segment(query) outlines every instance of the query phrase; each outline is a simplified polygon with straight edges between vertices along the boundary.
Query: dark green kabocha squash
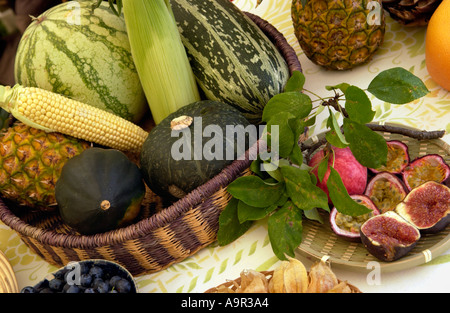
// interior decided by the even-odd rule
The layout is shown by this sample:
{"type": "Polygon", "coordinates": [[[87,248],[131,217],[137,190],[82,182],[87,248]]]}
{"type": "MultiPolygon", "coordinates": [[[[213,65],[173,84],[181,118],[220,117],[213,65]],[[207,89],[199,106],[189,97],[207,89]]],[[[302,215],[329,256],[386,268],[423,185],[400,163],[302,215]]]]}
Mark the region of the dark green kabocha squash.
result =
{"type": "Polygon", "coordinates": [[[242,114],[236,109],[227,104],[221,102],[209,100],[203,100],[188,105],[171,114],[153,128],[143,145],[140,158],[140,164],[144,179],[148,186],[153,192],[166,199],[175,200],[184,196],[199,186],[207,182],[244,153],[256,140],[257,134],[252,133],[247,126],[252,126],[242,114]]]}
{"type": "Polygon", "coordinates": [[[60,177],[55,185],[55,195],[61,217],[63,221],[81,234],[88,235],[109,231],[127,225],[135,219],[140,211],[142,201],[145,195],[145,184],[140,170],[136,164],[130,161],[124,153],[114,149],[107,149],[94,147],[86,150],[71,159],[63,166],[60,177]]]}

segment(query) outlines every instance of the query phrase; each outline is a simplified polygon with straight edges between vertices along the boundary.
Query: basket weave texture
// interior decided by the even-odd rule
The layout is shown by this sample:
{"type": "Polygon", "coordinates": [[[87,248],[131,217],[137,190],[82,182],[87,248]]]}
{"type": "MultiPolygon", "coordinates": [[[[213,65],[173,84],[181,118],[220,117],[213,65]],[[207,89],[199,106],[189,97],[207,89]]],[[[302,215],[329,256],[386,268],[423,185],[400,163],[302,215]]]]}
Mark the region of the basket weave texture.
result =
{"type": "MultiPolygon", "coordinates": [[[[88,236],[80,235],[74,232],[62,222],[58,213],[38,212],[27,212],[17,215],[0,199],[0,219],[19,234],[24,243],[49,263],[61,267],[72,261],[91,259],[104,259],[116,262],[127,268],[133,276],[156,272],[185,259],[216,240],[219,216],[230,200],[230,196],[226,191],[226,186],[238,177],[247,173],[251,162],[256,157],[258,143],[247,151],[245,160],[237,160],[227,167],[217,176],[173,204],[167,204],[149,190],[144,201],[139,221],[132,225],[104,233],[88,236]]],[[[278,48],[288,64],[290,71],[301,70],[301,66],[295,51],[280,32],[269,23],[255,15],[246,13],[274,44],[278,48]]]]}

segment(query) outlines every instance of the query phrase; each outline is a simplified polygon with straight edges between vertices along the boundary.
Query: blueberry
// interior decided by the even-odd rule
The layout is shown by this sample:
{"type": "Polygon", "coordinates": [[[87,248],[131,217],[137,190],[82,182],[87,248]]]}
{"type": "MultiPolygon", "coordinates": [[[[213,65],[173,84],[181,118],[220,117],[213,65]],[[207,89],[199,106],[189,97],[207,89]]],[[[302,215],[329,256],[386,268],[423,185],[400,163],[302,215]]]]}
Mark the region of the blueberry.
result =
{"type": "Polygon", "coordinates": [[[66,293],[78,293],[80,292],[80,288],[76,285],[70,285],[70,286],[66,291],[66,293]]]}
{"type": "Polygon", "coordinates": [[[95,290],[100,293],[108,293],[109,289],[110,291],[109,284],[107,282],[103,281],[102,281],[98,283],[96,288],[95,290]]]}
{"type": "Polygon", "coordinates": [[[27,287],[22,288],[21,293],[36,293],[36,291],[34,287],[30,286],[25,286],[27,287]]]}
{"type": "Polygon", "coordinates": [[[53,293],[55,292],[51,289],[49,288],[45,288],[41,290],[40,289],[39,293],[53,293]]]}
{"type": "Polygon", "coordinates": [[[111,278],[109,282],[109,283],[111,287],[111,288],[115,288],[115,286],[116,282],[120,280],[121,279],[123,278],[117,275],[116,275],[112,277],[111,278]]]}
{"type": "Polygon", "coordinates": [[[56,278],[53,278],[53,279],[49,281],[49,288],[53,290],[58,292],[61,291],[64,286],[64,282],[60,279],[56,278]]]}
{"type": "Polygon", "coordinates": [[[91,285],[92,288],[96,289],[99,285],[100,284],[104,283],[103,279],[101,278],[96,278],[94,279],[93,280],[93,281],[91,285]]]}
{"type": "Polygon", "coordinates": [[[80,278],[80,285],[84,287],[88,287],[91,286],[93,279],[91,275],[87,274],[82,274],[80,278]]]}
{"type": "Polygon", "coordinates": [[[92,288],[86,288],[84,291],[84,293],[95,293],[95,290],[92,288]]]}
{"type": "Polygon", "coordinates": [[[121,278],[123,279],[118,280],[115,285],[115,289],[120,293],[129,293],[131,290],[131,284],[127,279],[121,278]]]}
{"type": "Polygon", "coordinates": [[[102,268],[97,266],[93,266],[90,270],[89,273],[94,279],[97,278],[101,278],[103,276],[103,272],[102,268]]]}

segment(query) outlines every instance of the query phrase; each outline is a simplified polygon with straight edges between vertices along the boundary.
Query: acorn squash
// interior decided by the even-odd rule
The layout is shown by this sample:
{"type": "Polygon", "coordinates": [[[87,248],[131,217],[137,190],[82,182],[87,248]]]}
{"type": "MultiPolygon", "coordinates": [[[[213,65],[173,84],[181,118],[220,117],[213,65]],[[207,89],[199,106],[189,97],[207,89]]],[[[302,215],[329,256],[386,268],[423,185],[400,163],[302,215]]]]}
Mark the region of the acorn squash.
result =
{"type": "Polygon", "coordinates": [[[145,194],[145,184],[140,170],[136,164],[130,161],[124,153],[114,149],[107,149],[94,147],[86,150],[82,153],[68,161],[63,167],[55,188],[55,195],[61,217],[63,221],[81,234],[88,235],[109,231],[126,225],[133,221],[140,212],[141,204],[145,194]]]}
{"type": "Polygon", "coordinates": [[[144,179],[148,187],[156,194],[166,199],[175,200],[184,196],[199,186],[205,183],[216,175],[234,160],[243,155],[252,143],[257,140],[256,126],[250,124],[241,112],[229,105],[221,102],[210,100],[203,100],[188,105],[171,114],[152,129],[142,147],[140,158],[140,163],[144,179]]]}

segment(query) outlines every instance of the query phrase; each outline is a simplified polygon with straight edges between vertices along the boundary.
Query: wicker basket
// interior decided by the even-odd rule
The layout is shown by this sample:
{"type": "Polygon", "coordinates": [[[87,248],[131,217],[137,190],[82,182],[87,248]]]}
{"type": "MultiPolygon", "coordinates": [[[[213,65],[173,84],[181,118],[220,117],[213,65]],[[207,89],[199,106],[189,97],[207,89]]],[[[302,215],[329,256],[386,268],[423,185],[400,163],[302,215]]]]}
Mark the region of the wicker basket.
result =
{"type": "MultiPolygon", "coordinates": [[[[158,197],[148,190],[139,221],[132,225],[105,233],[87,236],[77,234],[63,224],[58,213],[26,212],[21,216],[8,204],[9,208],[0,200],[0,219],[19,234],[24,243],[50,264],[61,267],[69,262],[90,259],[104,259],[116,262],[124,266],[134,275],[139,275],[159,271],[185,259],[216,240],[219,216],[231,197],[226,191],[226,186],[236,178],[245,173],[257,152],[257,144],[248,151],[245,160],[236,160],[213,179],[173,204],[166,204],[158,197]]],[[[301,66],[295,51],[288,43],[282,34],[266,21],[253,14],[246,13],[273,42],[280,51],[288,64],[290,71],[301,70],[301,66]]]]}
{"type": "MultiPolygon", "coordinates": [[[[224,287],[229,288],[233,291],[235,291],[240,284],[241,283],[241,279],[240,277],[236,279],[231,281],[228,281],[215,287],[209,289],[204,292],[207,293],[216,293],[220,291],[220,287],[224,287]]],[[[271,279],[274,271],[261,271],[262,275],[263,273],[269,282],[270,282],[271,279]]],[[[351,293],[362,293],[358,288],[351,284],[347,283],[351,291],[351,293]]],[[[339,284],[342,281],[338,280],[339,284]]]]}

